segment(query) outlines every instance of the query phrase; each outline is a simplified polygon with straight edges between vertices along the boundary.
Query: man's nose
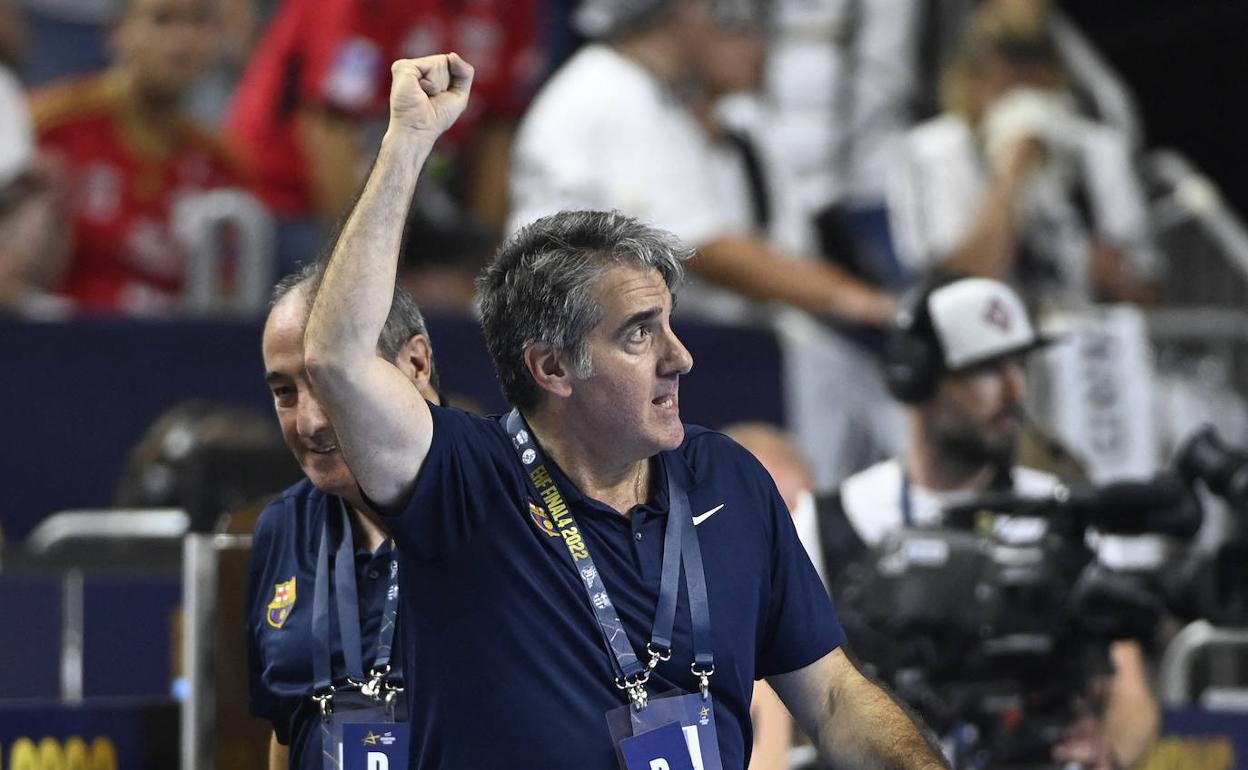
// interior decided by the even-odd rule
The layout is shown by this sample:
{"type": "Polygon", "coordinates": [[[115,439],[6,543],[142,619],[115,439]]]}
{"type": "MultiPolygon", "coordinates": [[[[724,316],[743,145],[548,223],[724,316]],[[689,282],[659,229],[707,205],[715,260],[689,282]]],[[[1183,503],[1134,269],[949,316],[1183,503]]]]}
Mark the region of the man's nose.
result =
{"type": "Polygon", "coordinates": [[[1003,367],[1002,372],[1006,392],[1011,402],[1021,404],[1025,402],[1027,394],[1026,374],[1022,363],[1018,361],[1007,361],[1003,367]]]}
{"type": "Polygon", "coordinates": [[[296,415],[298,432],[301,437],[310,438],[330,427],[328,417],[316,398],[308,391],[300,392],[296,415]]]}
{"type": "Polygon", "coordinates": [[[692,369],[693,363],[692,355],[679,339],[673,330],[668,329],[666,336],[668,346],[665,358],[665,367],[664,374],[679,375],[687,374],[692,369]]]}

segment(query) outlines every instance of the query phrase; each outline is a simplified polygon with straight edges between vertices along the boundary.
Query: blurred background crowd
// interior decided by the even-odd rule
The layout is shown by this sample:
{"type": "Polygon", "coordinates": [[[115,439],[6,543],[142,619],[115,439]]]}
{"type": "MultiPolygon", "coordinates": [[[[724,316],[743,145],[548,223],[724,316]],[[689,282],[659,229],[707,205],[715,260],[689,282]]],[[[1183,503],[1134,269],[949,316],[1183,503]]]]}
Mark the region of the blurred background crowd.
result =
{"type": "MultiPolygon", "coordinates": [[[[698,253],[677,314],[697,364],[682,402],[687,420],[717,427],[752,419],[783,429],[803,470],[802,493],[830,493],[854,473],[906,451],[905,412],[887,390],[879,362],[888,327],[932,270],[999,278],[1015,288],[1044,331],[1062,340],[1029,362],[1025,464],[1099,483],[1146,478],[1168,467],[1177,448],[1207,422],[1232,446],[1248,445],[1248,228],[1248,164],[1236,94],[1248,8],[1229,1],[1108,3],[999,0],[0,0],[0,399],[10,438],[0,456],[9,496],[0,511],[2,616],[49,611],[45,635],[0,629],[0,697],[166,694],[185,672],[167,627],[143,631],[161,642],[126,643],[160,664],[148,680],[126,679],[83,639],[84,587],[65,578],[64,565],[150,567],[144,578],[108,576],[95,606],[149,591],[142,604],[170,613],[184,587],[181,535],[218,529],[220,514],[284,486],[296,471],[266,404],[258,336],[273,285],[321,255],[355,196],[385,129],[391,60],[454,50],[477,67],[470,106],[426,169],[405,226],[400,279],[426,312],[452,404],[498,412],[500,398],[474,326],[473,280],[500,241],[528,220],[566,208],[617,208],[675,233],[698,253]],[[33,669],[24,663],[33,643],[63,650],[33,669]]],[[[1237,537],[1239,510],[1209,496],[1197,547],[1214,548],[1237,537]]],[[[250,532],[243,516],[228,531],[250,532]]]]}

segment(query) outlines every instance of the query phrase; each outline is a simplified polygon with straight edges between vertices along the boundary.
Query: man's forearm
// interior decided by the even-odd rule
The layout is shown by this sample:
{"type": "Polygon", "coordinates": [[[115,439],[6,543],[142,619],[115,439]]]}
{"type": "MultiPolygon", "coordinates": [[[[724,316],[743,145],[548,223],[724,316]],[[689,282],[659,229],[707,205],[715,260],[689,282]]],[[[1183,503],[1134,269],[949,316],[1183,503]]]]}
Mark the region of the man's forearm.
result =
{"type": "Polygon", "coordinates": [[[1016,249],[1015,197],[1017,190],[1014,181],[998,179],[991,184],[966,236],[942,265],[946,269],[994,278],[1003,278],[1013,266],[1016,249]]]}
{"type": "Polygon", "coordinates": [[[834,692],[829,695],[829,702],[820,720],[818,741],[822,753],[841,768],[880,770],[947,770],[947,764],[941,759],[939,751],[922,733],[910,716],[880,688],[859,674],[859,681],[844,685],[853,692],[834,692]]]}
{"type": "Polygon", "coordinates": [[[372,171],[359,198],[342,228],[332,252],[309,318],[305,340],[305,355],[309,369],[331,366],[345,366],[373,356],[378,338],[390,308],[404,223],[420,171],[431,149],[429,140],[398,130],[387,132],[372,171]]]}
{"type": "Polygon", "coordinates": [[[895,310],[891,299],[832,264],[784,257],[761,238],[751,235],[724,236],[700,247],[689,267],[703,278],[758,300],[782,302],[817,313],[835,315],[848,320],[882,325],[891,319],[895,310]]]}

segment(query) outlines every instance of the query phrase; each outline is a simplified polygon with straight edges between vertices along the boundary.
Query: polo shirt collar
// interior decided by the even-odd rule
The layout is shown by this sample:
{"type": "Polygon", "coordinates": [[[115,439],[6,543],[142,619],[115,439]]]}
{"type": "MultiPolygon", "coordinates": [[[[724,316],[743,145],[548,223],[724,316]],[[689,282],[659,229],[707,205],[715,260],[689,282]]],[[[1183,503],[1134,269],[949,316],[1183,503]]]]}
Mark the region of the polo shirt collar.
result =
{"type": "MultiPolygon", "coordinates": [[[[664,452],[651,458],[652,470],[655,471],[651,487],[653,493],[647,501],[633,510],[640,509],[648,515],[666,516],[670,507],[668,492],[668,473],[666,463],[677,462],[684,464],[686,469],[686,478],[694,478],[683,453],[678,450],[664,452]]],[[[548,469],[566,503],[580,511],[592,512],[618,516],[618,512],[602,503],[582,493],[572,482],[552,459],[547,456],[548,469]]]]}

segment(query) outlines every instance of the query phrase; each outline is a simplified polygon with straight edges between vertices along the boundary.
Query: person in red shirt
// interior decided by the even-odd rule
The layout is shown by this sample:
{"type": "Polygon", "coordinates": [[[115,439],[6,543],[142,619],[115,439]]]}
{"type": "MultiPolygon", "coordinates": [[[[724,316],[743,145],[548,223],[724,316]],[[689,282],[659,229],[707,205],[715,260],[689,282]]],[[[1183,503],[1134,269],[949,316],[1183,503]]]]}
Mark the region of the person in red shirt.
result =
{"type": "Polygon", "coordinates": [[[385,127],[391,61],[454,49],[477,65],[473,104],[448,138],[450,164],[443,163],[438,201],[417,200],[416,209],[447,211],[448,204],[473,213],[484,224],[500,231],[506,210],[506,180],[512,125],[546,70],[540,41],[543,0],[284,0],[255,52],[237,92],[226,126],[257,175],[260,195],[278,218],[278,261],[286,267],[318,254],[325,229],[340,218],[353,200],[385,127]],[[453,205],[447,187],[459,190],[453,205]]]}
{"type": "Polygon", "coordinates": [[[103,73],[51,85],[31,95],[31,112],[41,150],[64,170],[71,193],[73,251],[59,288],[81,311],[163,315],[177,309],[184,285],[186,248],[176,233],[178,212],[186,212],[199,193],[240,184],[241,172],[218,141],[183,114],[180,99],[211,60],[217,10],[215,0],[128,0],[111,36],[117,62],[103,73]]]}

